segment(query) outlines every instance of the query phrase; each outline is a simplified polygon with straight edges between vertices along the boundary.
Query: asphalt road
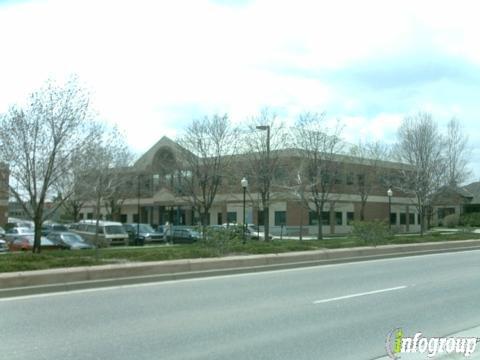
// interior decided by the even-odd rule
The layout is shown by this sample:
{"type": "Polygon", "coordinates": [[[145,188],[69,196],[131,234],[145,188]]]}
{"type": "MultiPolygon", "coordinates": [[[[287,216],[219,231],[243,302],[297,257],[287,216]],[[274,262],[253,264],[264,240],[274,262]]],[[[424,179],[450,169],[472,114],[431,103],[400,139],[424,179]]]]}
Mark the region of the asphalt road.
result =
{"type": "Polygon", "coordinates": [[[0,299],[0,359],[44,359],[53,360],[82,359],[240,359],[375,359],[385,356],[386,335],[395,328],[402,328],[406,336],[421,332],[426,336],[444,336],[480,325],[480,251],[469,251],[286,270],[101,289],[0,299]]]}

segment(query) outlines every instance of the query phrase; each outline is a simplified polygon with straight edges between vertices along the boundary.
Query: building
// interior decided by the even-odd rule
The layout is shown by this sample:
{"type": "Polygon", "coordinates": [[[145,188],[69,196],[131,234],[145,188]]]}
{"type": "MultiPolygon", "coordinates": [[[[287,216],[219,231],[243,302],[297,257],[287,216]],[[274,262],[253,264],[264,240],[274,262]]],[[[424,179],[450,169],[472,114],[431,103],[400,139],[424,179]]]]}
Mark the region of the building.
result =
{"type": "MultiPolygon", "coordinates": [[[[360,220],[362,209],[359,185],[364,184],[372,171],[371,166],[354,157],[338,155],[335,161],[339,162],[341,171],[335,176],[335,187],[329,198],[320,220],[316,218],[315,214],[303,206],[295,189],[295,181],[296,167],[300,161],[301,155],[294,149],[278,151],[279,169],[272,185],[271,203],[269,209],[269,221],[272,234],[287,233],[291,235],[298,234],[301,228],[305,235],[315,235],[318,230],[318,221],[322,221],[324,234],[339,234],[351,232],[351,220],[360,220]]],[[[183,191],[181,179],[175,175],[184,165],[185,149],[167,137],[163,137],[136,162],[131,169],[125,170],[125,180],[122,185],[125,197],[121,202],[121,210],[116,219],[123,222],[143,222],[158,225],[168,222],[180,225],[193,225],[198,223],[198,215],[193,212],[189,197],[183,191]]],[[[246,159],[241,155],[235,155],[236,166],[229,170],[210,210],[207,221],[210,225],[228,223],[251,223],[263,225],[260,195],[253,190],[255,186],[249,187],[246,204],[245,219],[243,217],[243,189],[239,183],[244,175],[242,164],[246,159]]],[[[364,220],[390,220],[392,227],[398,231],[411,232],[419,230],[419,220],[413,199],[395,190],[391,199],[387,194],[388,186],[381,178],[376,178],[369,191],[368,200],[364,209],[364,220]]],[[[380,167],[391,176],[401,167],[398,163],[382,162],[380,167]]],[[[94,207],[86,206],[81,213],[81,218],[94,218],[94,207]]],[[[102,210],[104,218],[112,217],[106,209],[102,210]]]]}
{"type": "Polygon", "coordinates": [[[9,172],[8,167],[4,164],[0,163],[0,226],[4,226],[7,222],[8,216],[8,211],[9,189],[9,172]]]}
{"type": "Polygon", "coordinates": [[[434,206],[433,207],[432,221],[434,225],[443,225],[443,220],[446,216],[454,214],[461,216],[462,214],[475,213],[480,213],[480,182],[474,182],[465,186],[458,187],[448,186],[442,187],[435,195],[433,201],[434,206]]]}

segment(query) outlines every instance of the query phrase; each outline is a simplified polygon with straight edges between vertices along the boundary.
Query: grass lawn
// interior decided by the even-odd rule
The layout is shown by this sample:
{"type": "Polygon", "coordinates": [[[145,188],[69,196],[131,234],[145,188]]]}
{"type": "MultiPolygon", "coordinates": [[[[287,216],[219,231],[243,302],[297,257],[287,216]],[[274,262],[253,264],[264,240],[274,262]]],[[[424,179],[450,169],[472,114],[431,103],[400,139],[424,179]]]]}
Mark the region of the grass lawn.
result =
{"type": "MultiPolygon", "coordinates": [[[[157,261],[179,259],[216,257],[227,255],[252,254],[282,253],[292,251],[301,251],[352,247],[369,245],[356,238],[350,237],[330,238],[322,240],[283,240],[275,239],[269,242],[248,241],[244,244],[238,240],[210,242],[206,244],[202,243],[170,246],[161,245],[153,246],[120,248],[116,247],[104,248],[96,250],[83,250],[79,251],[57,250],[45,251],[40,254],[24,253],[16,252],[0,254],[0,272],[24,271],[66,267],[101,265],[129,262],[157,261]]],[[[427,234],[422,237],[415,235],[408,235],[385,238],[376,245],[413,243],[475,239],[480,239],[480,234],[459,232],[445,235],[439,233],[427,234]]]]}

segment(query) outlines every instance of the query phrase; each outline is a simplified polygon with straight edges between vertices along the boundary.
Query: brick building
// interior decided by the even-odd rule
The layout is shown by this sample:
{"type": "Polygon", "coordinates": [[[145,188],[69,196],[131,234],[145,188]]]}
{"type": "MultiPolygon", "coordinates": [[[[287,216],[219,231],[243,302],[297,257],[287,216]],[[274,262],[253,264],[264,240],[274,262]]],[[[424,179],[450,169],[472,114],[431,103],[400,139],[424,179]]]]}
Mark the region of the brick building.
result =
{"type": "MultiPolygon", "coordinates": [[[[369,176],[373,170],[358,158],[347,156],[336,156],[340,171],[335,176],[335,186],[329,197],[320,220],[316,218],[315,214],[303,206],[294,188],[296,169],[301,159],[298,151],[290,150],[278,151],[279,169],[272,185],[271,198],[269,210],[269,221],[272,234],[287,232],[291,235],[298,234],[301,227],[304,234],[315,235],[318,230],[318,221],[322,221],[324,234],[338,234],[350,232],[350,222],[361,218],[362,203],[358,185],[366,181],[373,181],[364,210],[364,220],[390,220],[393,227],[400,231],[419,231],[419,220],[413,199],[394,190],[390,203],[387,194],[388,186],[377,177],[369,176]]],[[[122,201],[121,212],[117,220],[124,222],[134,222],[138,220],[155,225],[163,224],[167,221],[180,225],[198,224],[198,217],[192,210],[189,199],[182,192],[182,188],[175,178],[175,171],[182,167],[182,155],[186,150],[167,137],[163,137],[135,163],[133,167],[126,172],[125,193],[129,195],[122,201]]],[[[252,223],[262,225],[262,209],[259,194],[254,191],[255,186],[249,187],[246,205],[246,216],[243,220],[243,189],[239,183],[245,173],[241,171],[245,158],[238,154],[236,161],[237,166],[230,169],[216,197],[207,219],[210,225],[228,223],[252,223]]],[[[393,175],[400,165],[392,162],[382,162],[380,166],[386,174],[393,175]]],[[[81,214],[81,218],[93,218],[94,211],[92,207],[85,207],[81,214]]]]}
{"type": "Polygon", "coordinates": [[[8,211],[9,189],[8,187],[9,183],[9,174],[8,167],[4,164],[0,163],[0,226],[4,226],[7,222],[8,216],[8,211]]]}

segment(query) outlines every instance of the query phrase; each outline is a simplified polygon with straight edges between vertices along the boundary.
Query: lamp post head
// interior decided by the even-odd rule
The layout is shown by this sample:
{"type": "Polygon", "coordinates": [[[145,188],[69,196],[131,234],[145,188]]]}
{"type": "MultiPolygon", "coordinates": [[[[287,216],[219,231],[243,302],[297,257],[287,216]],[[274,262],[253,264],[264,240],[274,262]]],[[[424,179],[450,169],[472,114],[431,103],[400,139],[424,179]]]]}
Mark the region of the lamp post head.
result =
{"type": "Polygon", "coordinates": [[[393,192],[390,187],[387,191],[387,193],[388,197],[392,197],[393,196],[393,192]]]}
{"type": "Polygon", "coordinates": [[[267,130],[271,127],[267,125],[260,125],[255,127],[257,128],[255,129],[262,130],[267,130]]]}
{"type": "Polygon", "coordinates": [[[248,181],[244,176],[242,180],[241,179],[241,184],[242,188],[246,189],[248,186],[248,181]]]}

